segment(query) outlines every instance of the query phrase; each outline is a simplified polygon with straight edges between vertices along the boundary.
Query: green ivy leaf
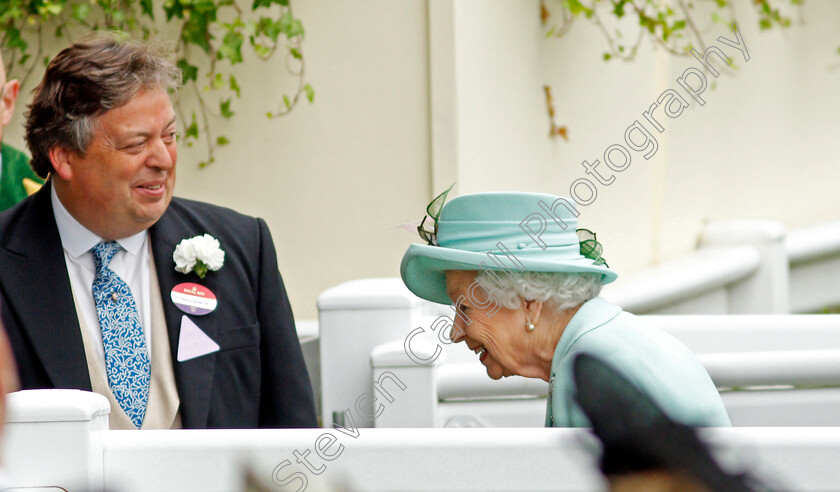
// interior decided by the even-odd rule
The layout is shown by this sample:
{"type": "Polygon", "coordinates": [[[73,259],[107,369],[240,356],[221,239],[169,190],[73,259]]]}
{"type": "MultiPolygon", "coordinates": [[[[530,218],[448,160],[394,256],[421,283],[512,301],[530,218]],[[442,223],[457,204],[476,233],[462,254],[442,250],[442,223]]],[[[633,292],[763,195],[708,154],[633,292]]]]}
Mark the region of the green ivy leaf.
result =
{"type": "Polygon", "coordinates": [[[21,51],[25,51],[28,47],[28,43],[21,36],[21,31],[15,27],[11,27],[6,31],[7,35],[6,46],[11,50],[17,49],[21,51]]]}
{"type": "Polygon", "coordinates": [[[283,97],[284,103],[287,109],[289,109],[291,108],[291,104],[290,100],[288,96],[284,94],[283,97]]]}
{"type": "Polygon", "coordinates": [[[239,98],[241,97],[241,90],[236,79],[232,73],[230,76],[229,83],[230,89],[236,93],[236,97],[239,98]]]}
{"type": "Polygon", "coordinates": [[[298,36],[302,36],[304,33],[303,26],[300,20],[294,19],[291,24],[287,32],[287,37],[292,38],[298,36]]]}
{"type": "Polygon", "coordinates": [[[141,13],[147,16],[154,21],[154,16],[153,5],[152,0],[140,0],[141,13]]]}
{"type": "Polygon", "coordinates": [[[217,145],[222,146],[228,145],[230,143],[229,139],[224,136],[219,136],[216,140],[217,145]]]}
{"type": "Polygon", "coordinates": [[[198,139],[198,128],[196,114],[195,112],[192,112],[190,125],[185,129],[185,135],[186,139],[191,139],[189,138],[198,139]]]}
{"type": "Polygon", "coordinates": [[[225,58],[230,60],[231,64],[241,63],[243,61],[241,48],[243,41],[243,36],[239,32],[233,31],[229,31],[224,37],[222,43],[217,52],[217,58],[221,59],[225,58]]]}
{"type": "Polygon", "coordinates": [[[307,98],[310,104],[313,103],[315,94],[314,90],[311,85],[308,83],[304,85],[304,90],[307,98]]]}
{"type": "Polygon", "coordinates": [[[613,6],[613,12],[616,17],[620,19],[624,16],[624,7],[626,2],[625,0],[622,0],[615,2],[613,6]]]}
{"type": "MultiPolygon", "coordinates": [[[[249,20],[245,25],[244,29],[244,33],[251,38],[255,37],[259,32],[259,24],[253,20],[249,20]]],[[[252,43],[253,45],[253,38],[252,43]]]]}
{"type": "Polygon", "coordinates": [[[43,17],[56,16],[60,14],[63,10],[63,5],[58,3],[48,2],[44,2],[42,5],[38,6],[38,10],[39,14],[43,17]]]}
{"type": "Polygon", "coordinates": [[[270,48],[260,44],[255,44],[253,48],[254,48],[255,53],[259,56],[264,58],[268,56],[271,52],[270,48]]]}
{"type": "Polygon", "coordinates": [[[217,90],[222,88],[226,86],[225,82],[221,73],[216,73],[212,81],[212,88],[217,90]]]}
{"type": "Polygon", "coordinates": [[[182,74],[182,82],[185,83],[191,80],[196,81],[198,74],[198,67],[189,63],[183,57],[177,61],[177,66],[182,74]]]}
{"type": "Polygon", "coordinates": [[[287,37],[291,37],[289,34],[291,30],[291,25],[294,20],[290,12],[286,12],[278,19],[275,25],[276,29],[280,32],[285,33],[287,37]]]}
{"type": "Polygon", "coordinates": [[[587,17],[592,15],[592,10],[584,5],[578,0],[566,0],[566,4],[573,15],[577,15],[581,13],[587,15],[587,17]]]}
{"type": "Polygon", "coordinates": [[[292,17],[287,13],[276,19],[268,18],[261,19],[262,34],[263,34],[274,42],[276,42],[280,34],[286,33],[289,28],[292,17]]]}
{"type": "Polygon", "coordinates": [[[220,102],[220,108],[221,116],[226,119],[230,119],[235,113],[230,108],[231,99],[229,98],[220,102]]]}
{"type": "Polygon", "coordinates": [[[291,48],[290,47],[289,52],[294,58],[299,60],[302,59],[302,56],[300,52],[295,48],[291,48]]]}
{"type": "Polygon", "coordinates": [[[86,4],[82,3],[73,5],[73,10],[72,17],[76,20],[81,23],[85,22],[90,11],[90,7],[86,4]]]}

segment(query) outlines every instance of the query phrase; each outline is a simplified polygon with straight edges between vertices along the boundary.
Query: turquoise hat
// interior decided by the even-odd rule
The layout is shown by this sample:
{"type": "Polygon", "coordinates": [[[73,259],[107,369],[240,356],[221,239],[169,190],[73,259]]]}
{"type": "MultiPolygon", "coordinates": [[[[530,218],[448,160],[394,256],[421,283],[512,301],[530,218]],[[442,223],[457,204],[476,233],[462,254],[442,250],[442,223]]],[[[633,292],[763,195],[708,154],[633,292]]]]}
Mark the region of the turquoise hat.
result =
{"type": "MultiPolygon", "coordinates": [[[[605,284],[617,279],[617,274],[607,266],[600,254],[600,246],[593,238],[581,241],[577,233],[577,209],[574,201],[556,195],[518,192],[491,192],[459,196],[446,203],[440,211],[435,233],[428,234],[430,245],[412,244],[405,253],[401,263],[401,277],[407,287],[418,297],[442,304],[452,304],[445,287],[445,270],[466,270],[470,271],[493,270],[588,273],[601,274],[601,283],[605,284]],[[581,254],[582,244],[588,256],[581,254]]],[[[429,212],[435,217],[430,205],[429,212]]]]}

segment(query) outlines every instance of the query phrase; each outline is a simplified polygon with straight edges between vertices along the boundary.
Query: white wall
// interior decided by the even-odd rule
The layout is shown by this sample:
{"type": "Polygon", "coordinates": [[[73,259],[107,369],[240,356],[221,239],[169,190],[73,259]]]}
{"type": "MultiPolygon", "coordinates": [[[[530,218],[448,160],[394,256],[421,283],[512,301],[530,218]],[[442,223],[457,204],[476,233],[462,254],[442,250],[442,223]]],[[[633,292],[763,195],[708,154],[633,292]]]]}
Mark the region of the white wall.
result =
{"type": "MultiPolygon", "coordinates": [[[[220,126],[234,141],[218,153],[218,162],[200,171],[195,164],[201,157],[195,149],[182,149],[177,190],[178,195],[215,202],[266,218],[274,235],[281,268],[298,318],[314,318],[316,296],[326,288],[354,278],[396,276],[403,251],[417,236],[394,226],[421,218],[430,198],[457,179],[456,193],[511,189],[568,194],[571,182],[585,176],[581,161],[599,159],[610,144],[623,143],[624,130],[667,88],[678,88],[675,80],[687,67],[700,65],[694,58],[673,57],[644,43],[635,62],[604,62],[605,40],[593,25],[579,20],[562,39],[547,39],[540,24],[538,0],[358,0],[309,0],[291,2],[306,29],[307,77],[316,90],[315,105],[303,104],[287,117],[271,121],[264,119],[265,104],[279,104],[274,75],[289,89],[293,83],[281,67],[256,66],[239,79],[246,98],[236,103],[237,118],[220,126]],[[558,124],[568,126],[570,142],[547,138],[549,126],[542,85],[552,85],[558,124]]],[[[738,18],[751,58],[706,91],[706,106],[693,105],[656,135],[660,149],[648,162],[632,150],[633,162],[609,187],[599,186],[597,201],[581,209],[581,225],[598,231],[609,264],[622,274],[691,250],[703,219],[758,217],[779,219],[791,227],[831,220],[840,214],[835,188],[840,179],[838,127],[840,112],[839,32],[836,27],[840,4],[826,0],[808,0],[800,15],[806,23],[760,33],[753,10],[738,3],[738,18]]],[[[733,35],[721,25],[701,22],[708,42],[733,35]]],[[[12,144],[20,143],[19,115],[4,136],[12,144]]],[[[724,51],[738,59],[741,55],[725,46],[724,51]]]]}
{"type": "Polygon", "coordinates": [[[803,10],[791,12],[794,20],[804,19],[788,30],[759,31],[754,10],[739,2],[736,16],[751,59],[717,41],[719,35],[735,40],[732,31],[697,14],[708,43],[718,46],[736,61],[737,69],[721,75],[705,93],[705,106],[698,106],[675,82],[687,68],[701,66],[693,57],[674,57],[644,41],[635,62],[601,61],[607,43],[595,26],[579,19],[563,39],[544,38],[539,22],[539,2],[463,1],[458,52],[463,54],[460,66],[458,128],[463,137],[459,140],[459,192],[511,189],[549,192],[567,196],[573,180],[587,176],[580,162],[601,160],[599,169],[609,174],[602,154],[611,144],[624,144],[624,130],[641,116],[665,89],[675,89],[692,104],[678,119],[662,117],[665,133],[655,135],[660,148],[649,161],[631,149],[632,163],[609,186],[597,185],[598,195],[593,204],[581,207],[581,226],[598,231],[609,265],[625,273],[693,250],[702,223],[707,219],[754,217],[777,219],[792,227],[832,220],[840,214],[840,203],[835,198],[834,185],[840,176],[836,163],[840,142],[833,136],[840,122],[838,80],[840,35],[835,28],[840,5],[826,0],[809,0],[803,10]],[[570,142],[548,138],[549,121],[541,85],[552,85],[557,123],[568,127],[570,142]]]}

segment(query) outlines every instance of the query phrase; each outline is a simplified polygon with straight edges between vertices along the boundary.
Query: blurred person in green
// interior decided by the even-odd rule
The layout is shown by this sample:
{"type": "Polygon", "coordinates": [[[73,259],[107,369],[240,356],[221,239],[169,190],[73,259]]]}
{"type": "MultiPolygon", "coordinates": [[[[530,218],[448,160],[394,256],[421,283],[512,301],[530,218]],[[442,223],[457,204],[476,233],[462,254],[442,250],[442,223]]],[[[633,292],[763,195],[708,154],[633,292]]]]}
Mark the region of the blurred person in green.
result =
{"type": "Polygon", "coordinates": [[[7,82],[4,63],[0,53],[0,211],[7,209],[38,189],[43,182],[33,171],[29,165],[29,158],[22,152],[2,142],[3,129],[11,120],[20,86],[20,82],[14,79],[7,82]]]}

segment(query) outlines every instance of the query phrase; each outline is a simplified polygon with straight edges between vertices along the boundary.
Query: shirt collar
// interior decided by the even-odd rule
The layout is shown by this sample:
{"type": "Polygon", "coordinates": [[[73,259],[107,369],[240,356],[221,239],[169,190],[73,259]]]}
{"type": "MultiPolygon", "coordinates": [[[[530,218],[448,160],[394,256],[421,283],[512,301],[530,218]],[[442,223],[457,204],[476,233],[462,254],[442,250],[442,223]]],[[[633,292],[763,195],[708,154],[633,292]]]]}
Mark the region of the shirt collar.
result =
{"type": "MultiPolygon", "coordinates": [[[[50,187],[53,212],[63,248],[75,259],[87,252],[98,243],[104,240],[77,221],[65,208],[58,197],[54,185],[50,187]]],[[[140,251],[149,233],[146,229],[137,234],[117,240],[121,247],[129,253],[136,256],[140,251]]]]}

